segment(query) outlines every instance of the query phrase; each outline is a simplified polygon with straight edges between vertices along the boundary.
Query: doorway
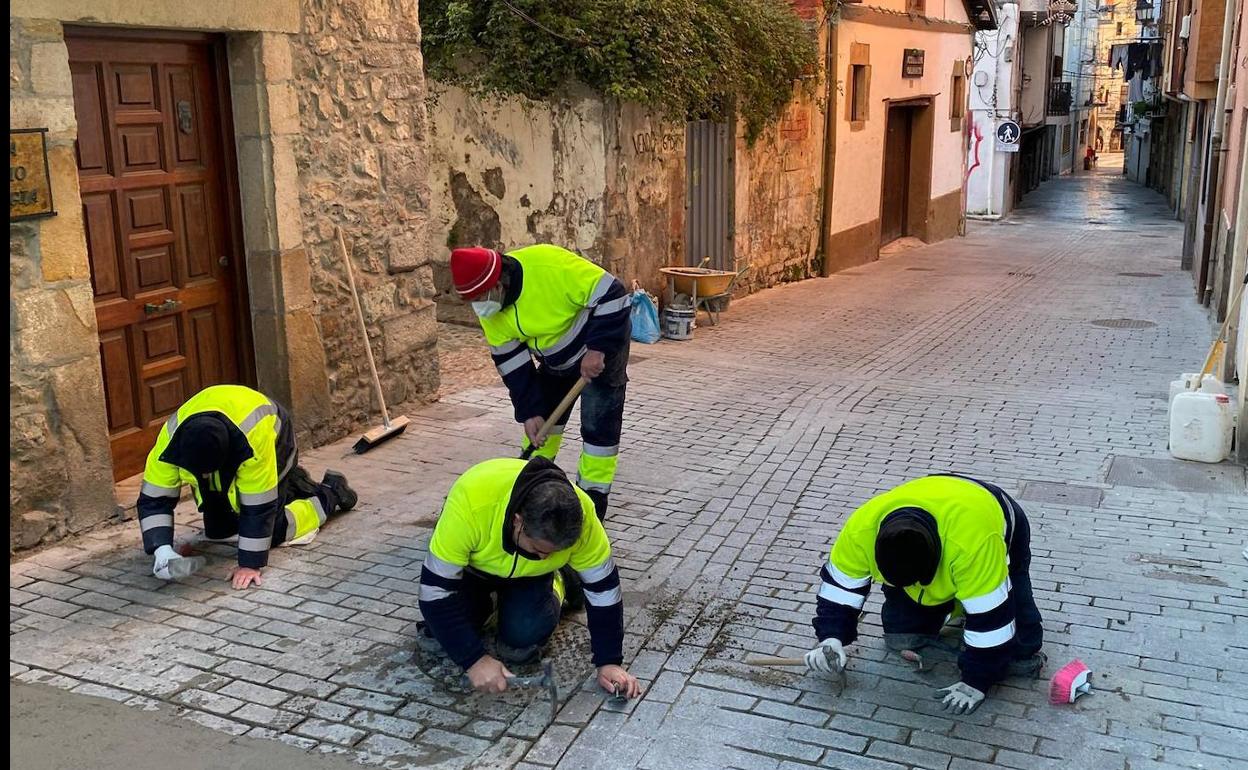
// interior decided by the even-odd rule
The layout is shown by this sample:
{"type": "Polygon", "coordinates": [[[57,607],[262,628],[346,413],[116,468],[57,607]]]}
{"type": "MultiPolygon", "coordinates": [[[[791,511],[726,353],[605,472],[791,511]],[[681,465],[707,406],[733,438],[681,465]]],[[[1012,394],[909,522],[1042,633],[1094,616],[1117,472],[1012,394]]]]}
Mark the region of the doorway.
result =
{"type": "Polygon", "coordinates": [[[115,480],[138,474],[164,420],[195,392],[214,383],[254,382],[233,155],[222,41],[209,35],[66,29],[78,133],[76,155],[99,338],[107,420],[115,480]]]}
{"type": "Polygon", "coordinates": [[[887,112],[882,181],[881,187],[880,238],[881,247],[905,236],[916,236],[926,240],[931,187],[932,149],[934,123],[930,98],[919,98],[889,105],[887,112]]]}

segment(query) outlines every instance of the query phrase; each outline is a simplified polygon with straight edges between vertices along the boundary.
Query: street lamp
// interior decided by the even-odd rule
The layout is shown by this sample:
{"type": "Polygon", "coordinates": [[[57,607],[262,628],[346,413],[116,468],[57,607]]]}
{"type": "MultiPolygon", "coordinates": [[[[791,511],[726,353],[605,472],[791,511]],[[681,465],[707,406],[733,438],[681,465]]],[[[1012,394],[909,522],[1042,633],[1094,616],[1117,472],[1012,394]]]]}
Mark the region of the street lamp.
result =
{"type": "Polygon", "coordinates": [[[1154,16],[1154,4],[1149,0],[1137,0],[1135,8],[1135,17],[1140,24],[1145,25],[1152,23],[1154,16]]]}

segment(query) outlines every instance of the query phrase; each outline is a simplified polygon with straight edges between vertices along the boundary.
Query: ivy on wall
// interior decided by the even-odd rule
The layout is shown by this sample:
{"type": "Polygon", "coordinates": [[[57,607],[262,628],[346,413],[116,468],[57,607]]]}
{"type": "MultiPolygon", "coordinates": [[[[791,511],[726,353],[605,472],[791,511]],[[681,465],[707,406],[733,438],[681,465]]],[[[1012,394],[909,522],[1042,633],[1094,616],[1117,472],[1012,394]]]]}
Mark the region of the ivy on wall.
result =
{"type": "Polygon", "coordinates": [[[555,96],[568,84],[579,81],[607,96],[637,102],[675,120],[698,119],[727,120],[733,110],[743,120],[747,141],[754,141],[766,125],[779,116],[792,96],[795,81],[817,71],[818,55],[815,35],[793,12],[787,0],[422,0],[420,10],[426,73],[435,80],[460,86],[479,96],[519,95],[539,100],[555,96]]]}

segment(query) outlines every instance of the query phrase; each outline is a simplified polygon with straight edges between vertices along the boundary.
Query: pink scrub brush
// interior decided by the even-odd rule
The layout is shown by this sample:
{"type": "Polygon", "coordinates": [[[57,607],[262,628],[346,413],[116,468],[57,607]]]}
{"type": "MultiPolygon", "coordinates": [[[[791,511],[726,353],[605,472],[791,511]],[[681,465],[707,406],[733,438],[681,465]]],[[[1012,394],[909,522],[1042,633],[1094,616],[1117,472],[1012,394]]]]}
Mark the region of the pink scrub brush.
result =
{"type": "Polygon", "coordinates": [[[1090,681],[1091,671],[1082,661],[1075,659],[1059,670],[1052,679],[1050,686],[1050,701],[1054,704],[1064,704],[1073,703],[1081,695],[1092,692],[1090,681]]]}

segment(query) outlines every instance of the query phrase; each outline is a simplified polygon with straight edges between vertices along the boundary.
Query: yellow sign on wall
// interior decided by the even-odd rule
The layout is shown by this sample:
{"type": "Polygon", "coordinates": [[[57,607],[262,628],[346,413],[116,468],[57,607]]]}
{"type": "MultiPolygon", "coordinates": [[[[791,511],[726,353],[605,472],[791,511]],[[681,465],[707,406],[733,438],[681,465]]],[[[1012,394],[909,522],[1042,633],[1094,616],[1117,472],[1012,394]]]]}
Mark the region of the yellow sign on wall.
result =
{"type": "Polygon", "coordinates": [[[10,129],[10,222],[14,221],[55,215],[51,193],[46,146],[46,129],[10,129]]]}

